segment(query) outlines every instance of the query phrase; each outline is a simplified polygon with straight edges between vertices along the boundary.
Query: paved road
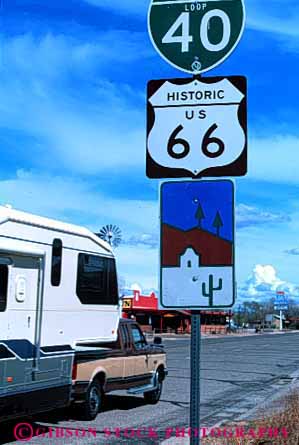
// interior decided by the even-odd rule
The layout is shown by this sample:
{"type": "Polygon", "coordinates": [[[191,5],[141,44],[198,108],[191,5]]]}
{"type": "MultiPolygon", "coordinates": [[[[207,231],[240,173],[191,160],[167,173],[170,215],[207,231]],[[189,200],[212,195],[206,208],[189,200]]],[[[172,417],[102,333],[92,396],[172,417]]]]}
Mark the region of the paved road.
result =
{"type": "MultiPolygon", "coordinates": [[[[222,419],[233,420],[241,413],[245,412],[290,382],[292,373],[299,369],[299,334],[272,334],[234,338],[234,337],[202,340],[201,379],[201,389],[202,393],[201,408],[202,425],[211,426],[222,419]]],[[[168,357],[169,375],[165,384],[161,401],[155,406],[145,405],[142,398],[124,395],[107,395],[107,405],[104,412],[100,413],[95,421],[89,423],[69,418],[68,413],[60,413],[55,416],[47,414],[36,419],[31,428],[52,428],[52,437],[34,437],[29,443],[42,445],[88,444],[94,445],[101,444],[160,444],[171,432],[171,428],[188,426],[188,408],[190,378],[189,339],[168,339],[164,341],[168,357]],[[115,432],[118,428],[122,430],[121,437],[116,437],[114,433],[108,438],[108,431],[115,432]],[[126,427],[133,428],[133,438],[130,431],[124,432],[126,427]],[[76,428],[80,430],[77,434],[85,437],[75,437],[76,428]],[[138,432],[140,426],[146,429],[138,432]],[[84,433],[89,427],[92,431],[84,433]]],[[[8,433],[0,443],[17,443],[10,432],[12,426],[4,428],[8,433]]]]}

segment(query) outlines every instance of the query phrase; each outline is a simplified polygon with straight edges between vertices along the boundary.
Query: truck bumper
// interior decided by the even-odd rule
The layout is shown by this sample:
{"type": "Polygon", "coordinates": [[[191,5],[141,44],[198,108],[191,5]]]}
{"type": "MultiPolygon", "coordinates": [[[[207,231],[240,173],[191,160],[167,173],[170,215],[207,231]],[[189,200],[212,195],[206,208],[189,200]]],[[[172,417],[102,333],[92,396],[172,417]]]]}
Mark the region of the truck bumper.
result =
{"type": "Polygon", "coordinates": [[[75,401],[81,401],[85,399],[85,395],[86,393],[90,382],[88,381],[79,381],[75,383],[72,388],[72,400],[75,401]]]}

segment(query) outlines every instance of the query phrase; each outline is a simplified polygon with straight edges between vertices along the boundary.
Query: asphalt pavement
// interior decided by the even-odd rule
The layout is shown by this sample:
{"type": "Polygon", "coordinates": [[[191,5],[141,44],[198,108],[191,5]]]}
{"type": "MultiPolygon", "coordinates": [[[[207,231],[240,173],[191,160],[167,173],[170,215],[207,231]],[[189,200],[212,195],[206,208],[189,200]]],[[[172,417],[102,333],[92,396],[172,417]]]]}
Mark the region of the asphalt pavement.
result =
{"type": "MultiPolygon", "coordinates": [[[[85,422],[72,418],[69,412],[49,413],[36,417],[33,421],[23,420],[5,426],[0,440],[0,444],[9,443],[13,444],[20,443],[14,439],[13,429],[20,430],[23,439],[35,436],[26,443],[43,445],[90,444],[94,445],[101,444],[111,445],[120,444],[159,444],[176,433],[176,428],[184,428],[188,427],[189,407],[190,366],[190,338],[171,338],[164,340],[167,357],[169,374],[166,380],[160,402],[156,405],[146,405],[141,396],[129,396],[124,393],[119,393],[107,396],[105,409],[91,422],[85,422]]],[[[299,369],[299,333],[270,334],[241,337],[211,338],[203,339],[201,347],[201,426],[210,427],[222,421],[230,422],[247,413],[253,408],[290,384],[299,369]]]]}

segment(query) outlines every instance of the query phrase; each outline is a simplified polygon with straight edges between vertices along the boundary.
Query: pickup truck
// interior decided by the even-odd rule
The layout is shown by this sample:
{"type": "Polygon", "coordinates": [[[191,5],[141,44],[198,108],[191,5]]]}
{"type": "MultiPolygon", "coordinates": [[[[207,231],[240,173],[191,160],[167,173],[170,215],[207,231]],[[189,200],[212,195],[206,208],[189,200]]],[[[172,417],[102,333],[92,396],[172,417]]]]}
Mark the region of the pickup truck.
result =
{"type": "Polygon", "coordinates": [[[73,382],[73,403],[83,419],[88,420],[93,420],[101,409],[103,404],[104,394],[116,390],[126,390],[131,394],[143,394],[146,403],[154,404],[158,402],[161,394],[163,381],[167,375],[166,362],[166,355],[161,344],[161,338],[156,337],[153,344],[148,344],[146,339],[139,326],[135,321],[120,319],[118,331],[118,337],[116,342],[79,346],[76,350],[72,376],[73,382]]]}

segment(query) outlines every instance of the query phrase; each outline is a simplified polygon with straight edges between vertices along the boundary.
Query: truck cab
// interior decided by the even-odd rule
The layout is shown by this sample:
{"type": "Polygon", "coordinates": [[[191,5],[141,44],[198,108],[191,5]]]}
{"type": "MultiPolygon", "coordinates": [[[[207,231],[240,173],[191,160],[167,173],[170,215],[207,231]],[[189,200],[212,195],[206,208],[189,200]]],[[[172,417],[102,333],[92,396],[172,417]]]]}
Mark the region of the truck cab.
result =
{"type": "Polygon", "coordinates": [[[79,409],[83,418],[90,420],[94,419],[101,408],[104,394],[117,390],[126,390],[131,394],[142,394],[147,402],[153,404],[159,401],[162,390],[162,385],[167,373],[166,364],[166,355],[162,345],[148,343],[138,324],[134,321],[122,319],[119,324],[117,340],[113,342],[81,346],[76,348],[73,375],[73,400],[79,409]]]}

